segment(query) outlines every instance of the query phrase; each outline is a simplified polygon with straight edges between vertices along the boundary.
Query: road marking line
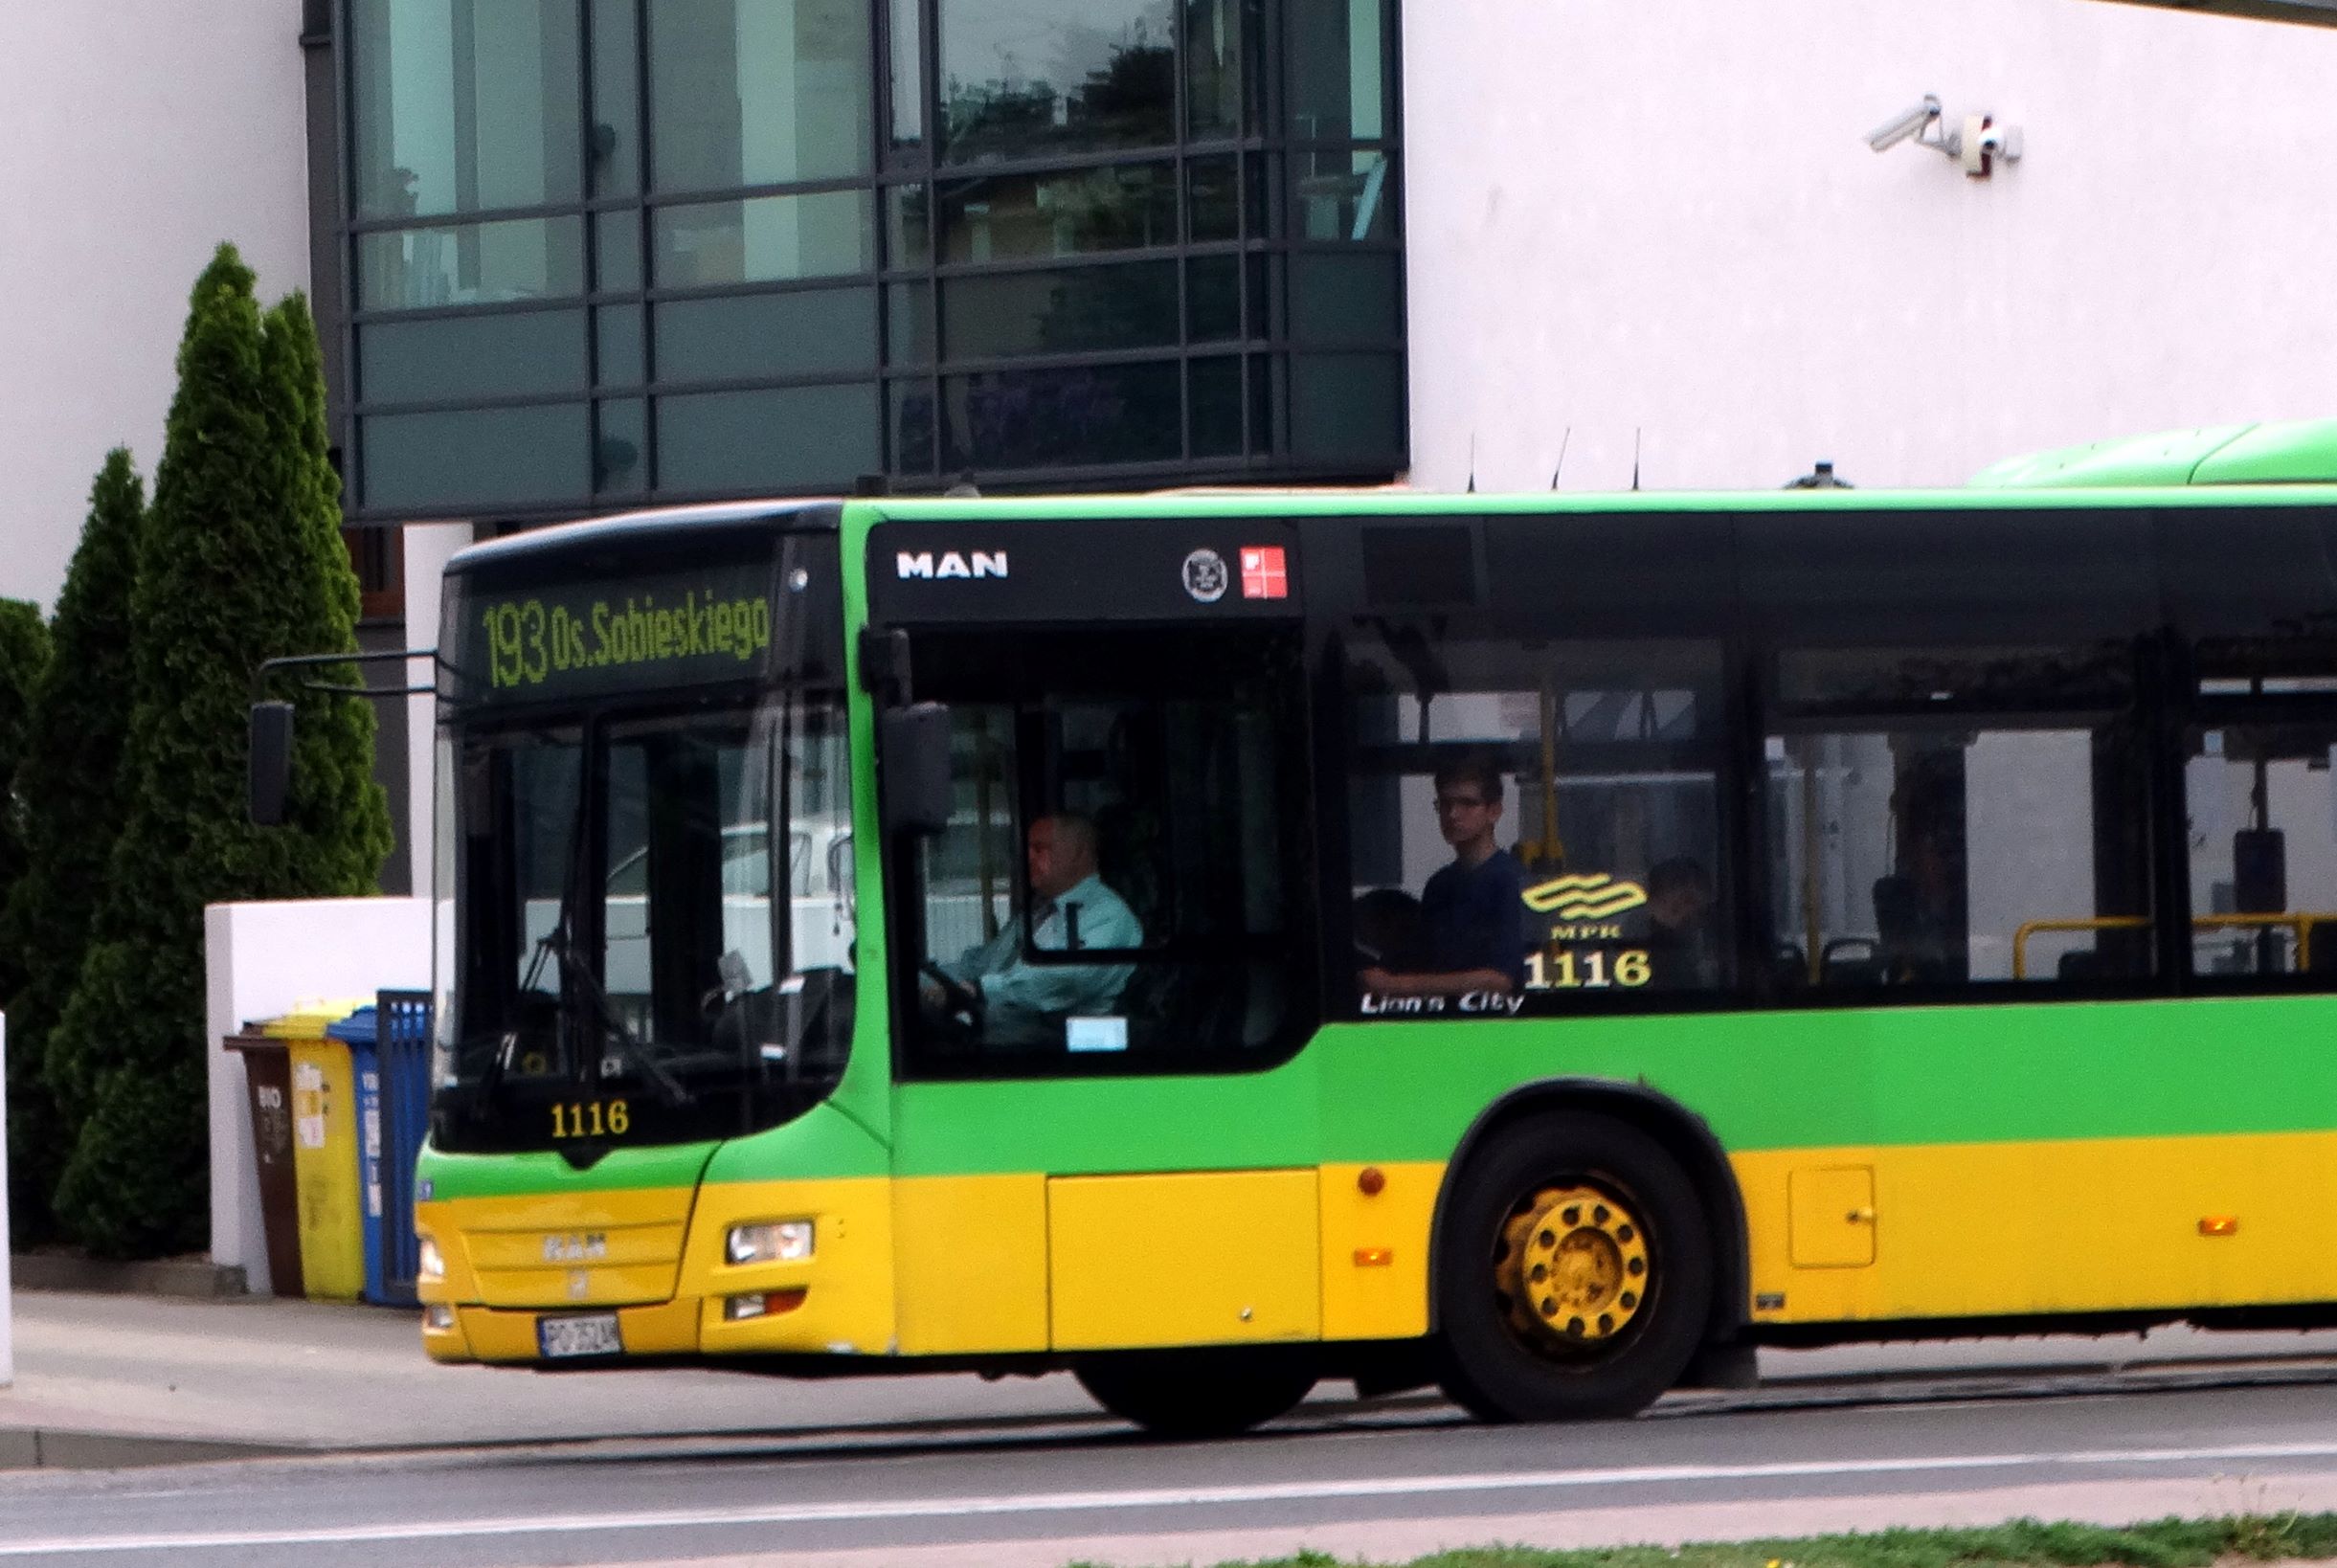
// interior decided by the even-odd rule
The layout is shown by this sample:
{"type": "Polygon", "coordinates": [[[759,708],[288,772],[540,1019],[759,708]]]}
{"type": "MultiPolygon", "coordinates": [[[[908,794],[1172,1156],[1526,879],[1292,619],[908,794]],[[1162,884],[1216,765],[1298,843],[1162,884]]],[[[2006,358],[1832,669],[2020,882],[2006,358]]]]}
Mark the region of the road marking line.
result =
{"type": "Polygon", "coordinates": [[[1079,1491],[628,1512],[398,1521],[292,1529],[136,1534],[0,1542],[0,1557],[110,1552],[120,1553],[381,1542],[729,1526],[853,1522],[1191,1507],[1697,1482],[2195,1462],[2337,1458],[2337,1442],[1787,1462],[1738,1465],[1681,1465],[1294,1482],[1105,1491],[1079,1491]]]}

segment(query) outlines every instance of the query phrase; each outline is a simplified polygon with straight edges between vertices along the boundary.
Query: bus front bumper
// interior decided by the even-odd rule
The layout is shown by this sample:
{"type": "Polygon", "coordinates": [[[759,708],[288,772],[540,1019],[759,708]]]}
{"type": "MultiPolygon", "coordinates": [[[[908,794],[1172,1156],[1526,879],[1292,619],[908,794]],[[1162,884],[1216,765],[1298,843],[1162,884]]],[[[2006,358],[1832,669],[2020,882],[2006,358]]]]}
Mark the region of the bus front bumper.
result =
{"type": "Polygon", "coordinates": [[[651,1358],[775,1355],[887,1355],[893,1349],[888,1185],[883,1177],[710,1184],[699,1190],[626,1195],[618,1213],[607,1194],[585,1203],[548,1202],[544,1198],[466,1199],[417,1205],[417,1228],[433,1242],[440,1271],[420,1281],[423,1348],[437,1361],[548,1365],[651,1358]],[[784,1221],[809,1222],[812,1241],[809,1256],[730,1261],[732,1230],[784,1221]]]}

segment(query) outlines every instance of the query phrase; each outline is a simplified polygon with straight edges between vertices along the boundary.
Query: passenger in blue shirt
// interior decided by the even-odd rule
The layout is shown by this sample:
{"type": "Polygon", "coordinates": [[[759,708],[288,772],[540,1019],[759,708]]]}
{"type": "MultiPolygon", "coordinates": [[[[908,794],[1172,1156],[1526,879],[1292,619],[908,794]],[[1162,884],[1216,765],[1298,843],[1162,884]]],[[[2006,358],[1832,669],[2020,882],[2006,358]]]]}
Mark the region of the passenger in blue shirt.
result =
{"type": "MultiPolygon", "coordinates": [[[[955,981],[977,993],[982,1002],[980,1039],[993,1043],[1061,1044],[1067,1018],[1112,1015],[1134,971],[1126,962],[1086,965],[1034,964],[1023,955],[1022,921],[1017,920],[942,967],[955,981]]],[[[1032,949],[1042,952],[1135,949],[1144,944],[1142,926],[1128,905],[1098,877],[1096,829],[1088,818],[1060,812],[1033,822],[1026,843],[1032,949]]],[[[929,1006],[943,1002],[938,986],[927,981],[929,1006]]]]}
{"type": "Polygon", "coordinates": [[[1424,972],[1400,974],[1376,966],[1362,970],[1358,978],[1363,992],[1395,997],[1444,997],[1478,992],[1510,995],[1523,989],[1527,945],[1524,905],[1525,869],[1513,854],[1497,846],[1494,836],[1503,813],[1503,781],[1497,762],[1480,755],[1450,763],[1434,773],[1435,804],[1441,835],[1454,852],[1454,861],[1429,878],[1420,902],[1424,972]]]}

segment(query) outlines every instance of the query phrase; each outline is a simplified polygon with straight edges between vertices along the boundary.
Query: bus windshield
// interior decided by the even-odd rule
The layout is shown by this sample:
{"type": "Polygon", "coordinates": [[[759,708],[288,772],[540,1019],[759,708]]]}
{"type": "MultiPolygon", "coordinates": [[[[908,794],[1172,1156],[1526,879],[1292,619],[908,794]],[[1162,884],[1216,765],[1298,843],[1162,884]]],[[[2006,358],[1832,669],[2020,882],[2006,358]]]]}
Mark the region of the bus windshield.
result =
{"type": "MultiPolygon", "coordinates": [[[[437,942],[439,995],[433,1126],[436,1146],[450,1152],[559,1150],[585,1163],[613,1147],[733,1136],[785,1121],[821,1099],[840,1078],[850,1040],[854,922],[848,746],[843,693],[825,662],[788,655],[763,665],[762,648],[799,640],[792,596],[773,616],[758,592],[735,618],[758,628],[755,664],[694,686],[669,660],[657,687],[586,641],[570,678],[504,685],[535,701],[503,700],[492,679],[493,638],[457,656],[491,673],[441,708],[437,942]]],[[[449,609],[488,629],[509,605],[574,604],[573,623],[592,626],[607,594],[640,599],[638,575],[620,590],[572,584],[453,592],[449,609]]],[[[660,595],[687,607],[699,589],[660,595]]]]}
{"type": "Polygon", "coordinates": [[[451,1151],[672,1142],[748,1131],[801,1111],[834,1086],[848,1043],[853,925],[845,735],[841,698],[800,695],[740,708],[616,714],[450,735],[444,746],[463,854],[439,972],[461,976],[439,1044],[438,1141],[451,1151]]]}

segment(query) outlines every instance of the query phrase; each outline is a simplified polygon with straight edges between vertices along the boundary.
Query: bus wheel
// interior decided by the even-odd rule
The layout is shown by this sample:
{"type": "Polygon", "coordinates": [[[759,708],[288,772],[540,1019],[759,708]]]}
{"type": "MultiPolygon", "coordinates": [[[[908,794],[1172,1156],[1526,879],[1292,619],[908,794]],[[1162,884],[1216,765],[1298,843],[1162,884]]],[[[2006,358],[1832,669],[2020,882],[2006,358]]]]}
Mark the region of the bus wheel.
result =
{"type": "Polygon", "coordinates": [[[1703,1205],[1683,1171],[1654,1139],[1616,1121],[1584,1112],[1549,1112],[1517,1123],[1500,1133],[1460,1171],[1441,1228],[1435,1282],[1447,1396],[1484,1421],[1555,1421],[1627,1416],[1643,1408],[1674,1384],[1703,1338],[1713,1291],[1713,1264],[1703,1205]]]}
{"type": "Polygon", "coordinates": [[[1291,1411],[1316,1383],[1315,1371],[1306,1358],[1273,1351],[1226,1348],[1124,1354],[1081,1362],[1073,1369],[1078,1381],[1103,1408],[1158,1437],[1184,1439],[1215,1438],[1238,1434],[1291,1411]]]}

